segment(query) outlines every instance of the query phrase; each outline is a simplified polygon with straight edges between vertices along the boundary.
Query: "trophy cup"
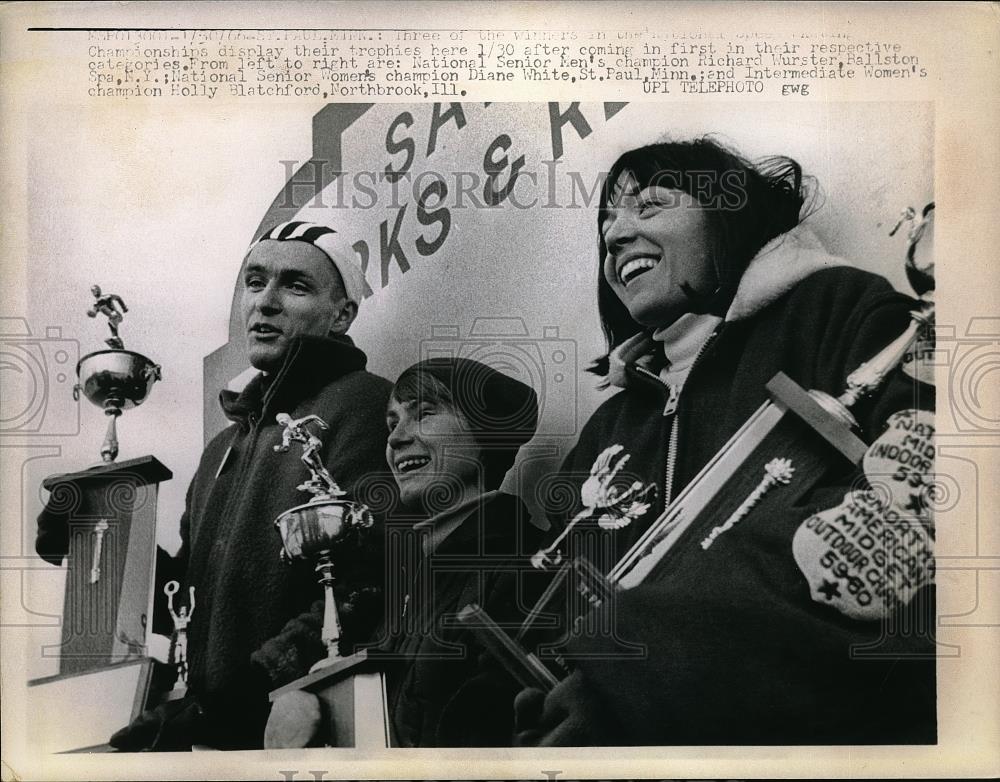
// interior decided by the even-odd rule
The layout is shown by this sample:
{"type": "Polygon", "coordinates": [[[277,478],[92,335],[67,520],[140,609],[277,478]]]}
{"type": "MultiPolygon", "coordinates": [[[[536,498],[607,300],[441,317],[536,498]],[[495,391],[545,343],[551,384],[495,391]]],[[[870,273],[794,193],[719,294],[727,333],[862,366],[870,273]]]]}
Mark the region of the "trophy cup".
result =
{"type": "MultiPolygon", "coordinates": [[[[364,649],[344,658],[339,653],[340,626],[334,594],[333,552],[340,545],[374,524],[367,505],[343,499],[344,494],[325,467],[318,455],[323,441],[306,427],[312,423],[322,431],[328,427],[319,416],[309,415],[296,420],[282,412],[275,417],[284,428],[281,444],[274,447],[276,452],[287,452],[294,441],[303,445],[301,458],[311,477],[297,488],[313,495],[308,502],[285,511],[274,521],[282,540],[281,557],[288,562],[298,559],[317,560],[316,568],[325,598],[322,638],[328,655],[313,665],[308,674],[271,692],[269,698],[276,706],[280,699],[302,693],[314,694],[324,705],[324,740],[328,746],[362,748],[385,748],[391,745],[391,731],[386,704],[386,677],[364,649]]],[[[283,743],[268,744],[266,738],[265,747],[281,748],[283,743]]],[[[272,709],[272,719],[281,708],[272,709]]]]}
{"type": "Polygon", "coordinates": [[[308,502],[285,511],[274,521],[283,541],[282,557],[288,561],[296,559],[317,559],[318,582],[324,587],[325,603],[322,639],[327,648],[327,657],[316,662],[310,673],[342,660],[339,653],[340,625],[333,589],[334,583],[332,553],[336,545],[359,530],[373,526],[373,520],[366,505],[343,499],[344,494],[323,464],[319,454],[323,441],[306,428],[313,423],[322,430],[329,428],[319,416],[310,415],[295,420],[284,412],[275,417],[283,427],[282,444],[274,447],[277,452],[287,452],[294,441],[304,445],[301,458],[312,476],[297,488],[313,495],[308,502]]]}
{"type": "Polygon", "coordinates": [[[118,294],[103,294],[100,286],[95,285],[90,289],[96,300],[87,313],[90,318],[101,314],[107,317],[111,336],[106,342],[110,349],[89,353],[78,362],[77,369],[78,382],[73,389],[74,399],[78,400],[81,393],[94,404],[102,408],[110,420],[101,451],[102,461],[109,464],[114,462],[118,454],[116,421],[123,411],[139,405],[147,398],[154,382],[161,379],[161,367],[143,355],[124,349],[124,344],[118,333],[118,328],[128,307],[118,294]]]}

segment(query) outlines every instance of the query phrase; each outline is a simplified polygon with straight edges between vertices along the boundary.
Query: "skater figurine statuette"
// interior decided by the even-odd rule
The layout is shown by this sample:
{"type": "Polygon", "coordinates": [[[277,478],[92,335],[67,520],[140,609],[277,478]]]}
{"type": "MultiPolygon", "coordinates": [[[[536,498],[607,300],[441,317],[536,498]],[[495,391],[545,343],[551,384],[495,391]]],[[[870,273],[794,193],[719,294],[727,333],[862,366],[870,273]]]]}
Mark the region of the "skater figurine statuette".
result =
{"type": "Polygon", "coordinates": [[[99,313],[107,318],[111,336],[105,341],[109,348],[87,354],[77,364],[78,381],[73,390],[74,399],[78,400],[81,394],[94,404],[102,408],[109,419],[108,429],[100,451],[103,463],[114,463],[119,451],[116,424],[117,418],[125,411],[141,404],[146,400],[155,382],[162,379],[161,367],[142,354],[126,349],[118,330],[128,309],[121,297],[116,294],[103,294],[100,285],[93,285],[90,291],[96,300],[86,314],[94,319],[99,313]]]}
{"type": "Polygon", "coordinates": [[[95,298],[95,302],[87,312],[88,317],[95,318],[98,314],[102,314],[108,318],[108,325],[111,332],[111,337],[105,341],[111,349],[124,350],[124,345],[118,333],[118,325],[122,322],[124,314],[129,311],[122,298],[116,294],[103,294],[100,285],[93,285],[90,290],[95,298]]]}

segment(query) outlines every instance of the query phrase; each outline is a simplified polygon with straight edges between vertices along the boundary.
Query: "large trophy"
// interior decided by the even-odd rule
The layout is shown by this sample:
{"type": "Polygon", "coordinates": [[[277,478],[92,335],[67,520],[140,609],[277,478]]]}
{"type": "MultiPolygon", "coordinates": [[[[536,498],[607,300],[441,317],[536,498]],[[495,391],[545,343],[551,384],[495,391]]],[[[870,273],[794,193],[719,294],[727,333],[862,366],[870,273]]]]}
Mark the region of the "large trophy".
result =
{"type": "Polygon", "coordinates": [[[48,476],[41,485],[51,493],[38,520],[37,553],[53,565],[66,567],[65,591],[60,644],[44,649],[44,654],[59,658],[59,674],[30,682],[36,711],[44,716],[34,724],[46,726],[38,741],[61,751],[101,745],[116,728],[126,724],[145,707],[153,685],[151,658],[146,656],[147,634],[152,627],[153,581],[158,483],[172,477],[172,472],[151,454],[116,463],[118,448],[115,421],[122,412],[145,401],[154,382],[160,378],[160,367],[141,354],[125,349],[117,330],[128,307],[117,294],[104,294],[96,284],[91,290],[95,300],[87,313],[88,317],[106,316],[111,333],[106,349],[89,353],[78,362],[75,398],[81,393],[110,417],[100,464],[79,471],[48,476]],[[97,692],[108,701],[99,719],[92,714],[82,721],[79,713],[65,709],[66,702],[81,701],[97,692]]]}
{"type": "Polygon", "coordinates": [[[338,546],[358,536],[374,524],[368,506],[344,498],[345,494],[323,464],[319,453],[323,443],[308,427],[313,425],[323,432],[327,424],[315,414],[296,419],[283,412],[275,417],[284,428],[281,444],[274,447],[277,452],[287,452],[294,441],[302,445],[301,459],[311,476],[297,488],[312,495],[309,501],[285,511],[274,521],[282,540],[281,557],[287,561],[314,559],[325,599],[322,639],[327,648],[327,656],[313,665],[308,674],[272,692],[269,697],[275,702],[285,694],[301,691],[314,694],[325,702],[328,717],[324,739],[331,746],[376,748],[389,746],[389,727],[385,705],[385,679],[363,650],[345,658],[339,654],[340,626],[334,593],[333,555],[338,546]]]}
{"type": "Polygon", "coordinates": [[[92,352],[83,357],[77,365],[78,382],[74,388],[74,400],[82,393],[89,401],[103,409],[109,420],[106,436],[100,451],[104,463],[113,463],[117,456],[119,448],[117,439],[116,420],[126,410],[142,404],[148,396],[154,382],[161,379],[161,367],[145,356],[125,349],[118,328],[128,307],[118,294],[104,294],[97,284],[90,289],[96,300],[86,314],[93,318],[100,314],[107,318],[111,336],[106,342],[110,349],[92,352]]]}

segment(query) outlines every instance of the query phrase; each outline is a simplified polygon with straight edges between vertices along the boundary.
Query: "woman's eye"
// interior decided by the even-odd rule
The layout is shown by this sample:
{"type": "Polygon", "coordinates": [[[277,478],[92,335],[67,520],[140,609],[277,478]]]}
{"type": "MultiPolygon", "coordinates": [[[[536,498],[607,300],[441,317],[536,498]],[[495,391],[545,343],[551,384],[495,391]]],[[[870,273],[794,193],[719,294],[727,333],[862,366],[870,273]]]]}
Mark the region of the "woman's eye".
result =
{"type": "Polygon", "coordinates": [[[434,415],[437,411],[436,406],[431,404],[423,404],[419,409],[419,414],[420,418],[430,415],[434,415]]]}
{"type": "Polygon", "coordinates": [[[639,202],[638,206],[640,213],[644,213],[669,206],[668,202],[664,199],[656,198],[646,198],[639,202]]]}
{"type": "Polygon", "coordinates": [[[292,291],[298,294],[305,294],[311,291],[310,290],[309,286],[304,283],[300,282],[293,282],[289,287],[292,291]]]}
{"type": "Polygon", "coordinates": [[[258,290],[264,287],[265,284],[262,278],[256,277],[252,277],[245,280],[245,286],[249,289],[254,290],[258,290]]]}

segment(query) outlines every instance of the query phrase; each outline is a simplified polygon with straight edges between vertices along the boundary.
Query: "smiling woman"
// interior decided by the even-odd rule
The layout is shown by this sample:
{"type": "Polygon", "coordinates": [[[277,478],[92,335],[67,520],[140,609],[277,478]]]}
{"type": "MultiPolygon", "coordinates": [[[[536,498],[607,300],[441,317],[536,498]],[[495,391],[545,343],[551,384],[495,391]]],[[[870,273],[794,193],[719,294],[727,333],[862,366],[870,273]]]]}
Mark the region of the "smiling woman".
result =
{"type": "MultiPolygon", "coordinates": [[[[483,649],[468,631],[455,623],[454,616],[471,602],[485,607],[495,620],[514,627],[544,584],[527,563],[541,538],[520,498],[498,491],[519,450],[534,434],[539,410],[534,389],[477,361],[458,358],[433,358],[404,370],[394,387],[386,412],[388,435],[386,458],[398,486],[403,508],[388,522],[387,548],[400,558],[386,560],[388,598],[384,630],[378,649],[369,652],[388,664],[387,698],[395,747],[509,746],[513,735],[513,700],[519,685],[502,670],[478,668],[483,649]]],[[[324,733],[315,701],[296,692],[277,702],[268,727],[269,747],[288,746],[287,737],[294,736],[302,746],[324,733]]]]}
{"type": "Polygon", "coordinates": [[[411,561],[402,566],[402,616],[387,616],[387,637],[382,651],[401,662],[390,675],[388,699],[397,747],[509,745],[513,732],[513,699],[518,687],[512,678],[496,670],[485,674],[476,667],[482,648],[450,618],[471,602],[484,606],[501,622],[517,623],[532,584],[524,582],[526,557],[540,537],[520,499],[497,491],[521,446],[534,435],[538,411],[535,390],[479,362],[458,358],[424,360],[403,372],[395,385],[387,412],[387,459],[398,483],[403,503],[423,514],[412,528],[403,527],[416,544],[411,561]]]}
{"type": "MultiPolygon", "coordinates": [[[[934,626],[933,563],[923,568],[920,592],[871,621],[858,621],[849,598],[833,605],[833,596],[859,591],[849,567],[828,569],[822,591],[810,591],[812,572],[792,555],[793,537],[813,512],[836,505],[848,490],[868,485],[850,463],[831,460],[818,484],[777,492],[759,518],[748,517],[736,527],[700,528],[702,516],[681,525],[690,504],[679,494],[768,398],[767,383],[781,372],[805,388],[835,396],[844,390],[846,377],[905,329],[916,303],[881,279],[827,253],[802,222],[808,198],[799,164],[782,156],[752,163],[709,139],[648,145],[621,155],[604,182],[597,219],[599,313],[609,350],[590,369],[619,390],[592,415],[559,472],[573,493],[553,498],[548,515],[557,535],[533,560],[545,569],[583,553],[605,575],[634,547],[653,546],[644,535],[655,520],[673,519],[677,527],[654,541],[670,548],[658,577],[617,592],[606,617],[616,631],[608,636],[573,639],[564,658],[577,663],[572,673],[546,695],[529,688],[518,697],[519,742],[524,745],[926,743],[935,739],[935,676],[931,636],[892,638],[893,651],[862,660],[854,651],[877,646],[886,627],[934,626]],[[622,650],[620,641],[643,643],[641,659],[622,650]]],[[[867,443],[880,435],[890,414],[934,395],[897,370],[873,396],[852,408],[867,443]]],[[[775,473],[769,480],[788,483],[792,473],[775,473]]],[[[770,469],[790,469],[788,461],[776,458],[770,469]]],[[[747,514],[761,497],[748,494],[747,514]]],[[[798,434],[780,445],[791,449],[798,434]]]]}
{"type": "MultiPolygon", "coordinates": [[[[736,153],[706,138],[693,141],[655,144],[626,152],[612,165],[601,192],[598,216],[598,252],[603,264],[598,283],[599,314],[609,347],[615,347],[644,328],[654,329],[668,326],[685,313],[725,314],[752,259],[770,241],[792,229],[808,216],[810,196],[798,162],[786,157],[770,157],[753,165],[736,153]],[[641,273],[656,272],[634,287],[630,285],[641,273]]],[[[595,372],[606,375],[606,357],[596,363],[595,372]]]]}
{"type": "Polygon", "coordinates": [[[604,264],[604,278],[636,322],[655,328],[670,323],[690,307],[691,292],[708,291],[718,287],[718,281],[712,265],[706,209],[689,194],[654,183],[641,188],[632,172],[626,171],[619,176],[606,209],[601,231],[607,251],[604,264]]]}

